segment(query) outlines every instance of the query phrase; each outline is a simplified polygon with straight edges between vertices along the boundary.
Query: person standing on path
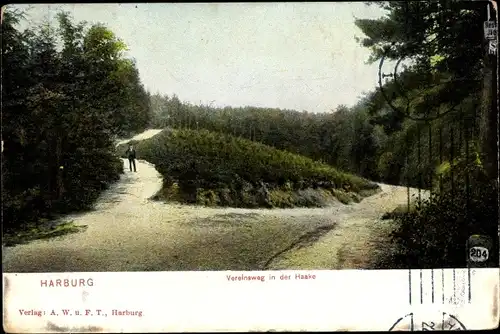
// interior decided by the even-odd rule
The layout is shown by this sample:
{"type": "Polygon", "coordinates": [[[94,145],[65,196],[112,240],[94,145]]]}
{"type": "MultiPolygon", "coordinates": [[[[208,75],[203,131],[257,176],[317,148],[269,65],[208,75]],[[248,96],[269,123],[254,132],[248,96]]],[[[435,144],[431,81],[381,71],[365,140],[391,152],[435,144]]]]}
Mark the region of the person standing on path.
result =
{"type": "Polygon", "coordinates": [[[136,165],[135,161],[136,157],[136,152],[133,146],[131,144],[126,152],[127,157],[128,155],[129,165],[130,171],[132,171],[132,165],[133,167],[133,171],[136,172],[136,165]]]}

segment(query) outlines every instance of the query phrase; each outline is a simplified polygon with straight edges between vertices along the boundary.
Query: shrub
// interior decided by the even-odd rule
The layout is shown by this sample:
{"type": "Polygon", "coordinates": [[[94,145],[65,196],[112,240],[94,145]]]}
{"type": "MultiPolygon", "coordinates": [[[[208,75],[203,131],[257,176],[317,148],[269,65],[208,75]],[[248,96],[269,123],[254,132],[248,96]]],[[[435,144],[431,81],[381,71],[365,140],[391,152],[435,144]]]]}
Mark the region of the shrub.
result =
{"type": "Polygon", "coordinates": [[[332,194],[342,203],[344,204],[348,204],[352,202],[352,198],[344,191],[341,189],[331,189],[332,194]]]}
{"type": "MultiPolygon", "coordinates": [[[[316,187],[343,187],[354,193],[359,193],[358,200],[363,196],[362,192],[379,190],[378,185],[360,177],[341,172],[330,166],[302,156],[279,150],[263,144],[225,134],[216,133],[205,130],[173,130],[169,129],[147,140],[135,143],[139,159],[144,159],[155,165],[157,170],[164,176],[166,187],[173,183],[178,183],[184,202],[206,204],[206,190],[213,190],[219,199],[218,204],[225,206],[238,206],[251,207],[255,205],[287,207],[305,202],[291,196],[294,190],[316,187]]],[[[128,143],[119,147],[123,157],[128,143]]],[[[319,197],[314,201],[322,201],[319,197]]]]}
{"type": "Polygon", "coordinates": [[[414,209],[408,212],[402,212],[398,211],[396,219],[398,226],[392,235],[392,240],[396,247],[396,254],[388,265],[392,267],[427,268],[454,267],[466,267],[466,243],[469,237],[474,234],[488,235],[493,237],[496,249],[492,251],[493,261],[498,262],[498,243],[496,239],[498,222],[498,209],[497,205],[498,193],[496,182],[487,180],[479,167],[475,166],[462,167],[461,174],[453,180],[453,187],[451,187],[452,178],[446,175],[446,186],[442,193],[433,195],[427,200],[415,205],[414,209]],[[469,187],[466,183],[465,173],[469,173],[469,187]]]}
{"type": "Polygon", "coordinates": [[[410,203],[410,205],[406,204],[402,204],[397,206],[395,209],[390,212],[385,213],[382,217],[382,219],[396,219],[400,218],[406,213],[410,212],[414,213],[416,210],[417,204],[415,201],[410,203]]]}

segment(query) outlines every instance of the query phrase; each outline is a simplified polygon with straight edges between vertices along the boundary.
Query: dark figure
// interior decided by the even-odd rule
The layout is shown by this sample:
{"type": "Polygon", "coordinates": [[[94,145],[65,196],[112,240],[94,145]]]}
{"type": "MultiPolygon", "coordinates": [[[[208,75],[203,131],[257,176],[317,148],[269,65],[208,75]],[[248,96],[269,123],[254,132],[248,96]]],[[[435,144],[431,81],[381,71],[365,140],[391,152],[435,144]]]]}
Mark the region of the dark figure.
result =
{"type": "Polygon", "coordinates": [[[136,157],[136,152],[133,146],[131,144],[126,152],[127,156],[128,156],[129,164],[130,171],[132,171],[132,165],[133,167],[133,171],[136,172],[136,165],[135,161],[136,157]]]}

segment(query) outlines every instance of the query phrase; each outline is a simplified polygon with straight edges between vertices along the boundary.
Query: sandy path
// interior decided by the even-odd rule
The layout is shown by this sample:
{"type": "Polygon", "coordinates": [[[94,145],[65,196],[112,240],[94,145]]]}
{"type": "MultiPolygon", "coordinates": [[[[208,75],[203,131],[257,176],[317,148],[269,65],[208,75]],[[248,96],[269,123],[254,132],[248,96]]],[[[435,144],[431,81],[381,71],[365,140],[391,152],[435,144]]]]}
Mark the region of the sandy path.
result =
{"type": "MultiPolygon", "coordinates": [[[[400,204],[406,204],[409,190],[411,198],[418,198],[418,190],[404,187],[379,184],[383,192],[365,199],[361,203],[338,210],[335,215],[335,219],[340,222],[335,229],[331,230],[311,246],[290,251],[271,263],[269,269],[298,269],[311,270],[319,268],[340,269],[363,269],[370,268],[378,252],[383,251],[382,247],[388,247],[388,235],[396,226],[392,220],[383,220],[379,218],[385,213],[392,210],[400,204]]],[[[419,197],[423,199],[428,195],[422,191],[419,197]]]]}
{"type": "MultiPolygon", "coordinates": [[[[5,272],[157,271],[168,270],[254,270],[266,268],[313,269],[361,268],[367,265],[368,256],[390,229],[390,222],[377,220],[385,212],[406,202],[406,188],[382,185],[383,192],[352,205],[337,204],[329,208],[313,209],[306,208],[262,210],[258,209],[216,208],[168,204],[148,200],[161,188],[161,177],[153,166],[144,161],[137,161],[137,173],[129,172],[127,165],[120,180],[104,193],[98,201],[94,211],[67,217],[76,224],[89,226],[84,232],[67,235],[48,240],[39,240],[13,247],[3,247],[3,268],[5,272]]],[[[160,130],[150,130],[133,139],[142,139],[155,135],[160,130]]]]}
{"type": "Polygon", "coordinates": [[[142,140],[150,138],[162,131],[162,129],[149,129],[131,138],[127,139],[118,139],[116,142],[116,146],[126,143],[129,141],[134,140],[142,140]]]}

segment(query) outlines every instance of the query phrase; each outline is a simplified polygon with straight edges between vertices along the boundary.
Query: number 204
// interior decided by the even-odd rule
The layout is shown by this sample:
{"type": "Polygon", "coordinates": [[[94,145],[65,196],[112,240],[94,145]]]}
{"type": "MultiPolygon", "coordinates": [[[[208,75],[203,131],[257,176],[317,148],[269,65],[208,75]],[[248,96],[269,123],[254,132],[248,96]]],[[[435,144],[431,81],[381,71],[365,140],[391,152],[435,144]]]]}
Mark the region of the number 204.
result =
{"type": "Polygon", "coordinates": [[[483,247],[471,247],[469,254],[470,259],[475,262],[483,262],[487,260],[489,256],[489,254],[488,249],[487,249],[483,247]]]}

